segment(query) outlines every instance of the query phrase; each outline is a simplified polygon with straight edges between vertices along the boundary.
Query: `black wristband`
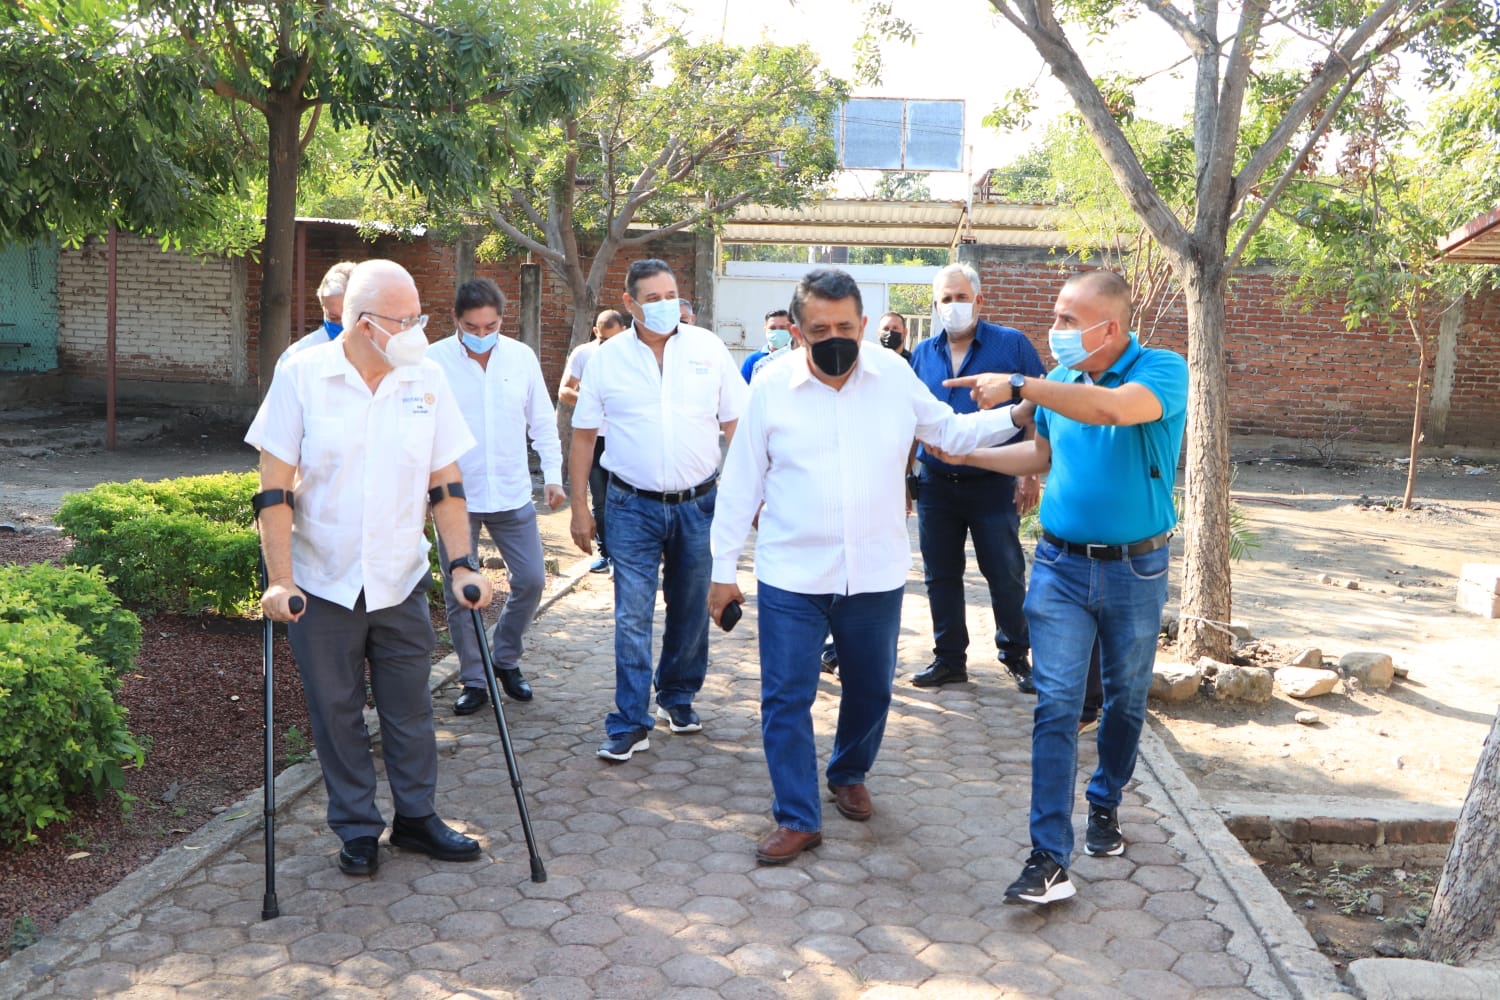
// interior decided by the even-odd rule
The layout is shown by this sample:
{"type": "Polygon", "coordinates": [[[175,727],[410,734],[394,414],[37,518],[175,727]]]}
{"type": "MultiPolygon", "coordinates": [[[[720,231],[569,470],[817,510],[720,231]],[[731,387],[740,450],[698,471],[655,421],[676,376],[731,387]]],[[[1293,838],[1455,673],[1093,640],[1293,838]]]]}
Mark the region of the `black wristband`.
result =
{"type": "Polygon", "coordinates": [[[270,489],[255,493],[251,499],[253,514],[257,520],[259,514],[263,509],[283,504],[294,509],[294,494],[292,490],[270,489]]]}
{"type": "Polygon", "coordinates": [[[429,490],[428,494],[430,506],[434,506],[448,497],[466,499],[462,481],[436,486],[429,490]]]}

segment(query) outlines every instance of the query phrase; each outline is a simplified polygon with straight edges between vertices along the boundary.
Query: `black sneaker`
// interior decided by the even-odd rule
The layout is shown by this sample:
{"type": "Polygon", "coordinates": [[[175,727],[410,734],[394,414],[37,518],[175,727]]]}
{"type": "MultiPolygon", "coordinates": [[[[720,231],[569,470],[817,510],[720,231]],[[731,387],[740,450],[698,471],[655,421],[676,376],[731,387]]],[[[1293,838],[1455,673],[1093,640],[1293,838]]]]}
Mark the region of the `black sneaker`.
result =
{"type": "Polygon", "coordinates": [[[1011,675],[1019,691],[1024,694],[1033,695],[1037,693],[1032,676],[1032,670],[1028,653],[1023,650],[1017,653],[1009,654],[1001,652],[999,659],[1011,675]]]}
{"type": "Polygon", "coordinates": [[[690,706],[659,706],[656,714],[658,718],[668,723],[672,733],[691,733],[700,732],[703,728],[697,713],[690,706]]]}
{"type": "Polygon", "coordinates": [[[1086,853],[1091,856],[1117,856],[1123,854],[1125,846],[1119,827],[1116,809],[1105,807],[1090,803],[1085,842],[1086,853]]]}
{"type": "Polygon", "coordinates": [[[836,648],[831,637],[825,640],[820,656],[822,673],[836,674],[839,667],[839,662],[836,648]]]}
{"type": "Polygon", "coordinates": [[[1043,852],[1034,851],[1028,859],[1020,876],[1005,891],[1005,902],[1012,904],[1026,903],[1047,904],[1075,896],[1076,891],[1065,870],[1043,852]]]}
{"type": "Polygon", "coordinates": [[[629,761],[635,752],[649,749],[649,729],[642,727],[633,730],[621,736],[608,739],[599,748],[597,753],[599,757],[614,761],[629,761]]]}

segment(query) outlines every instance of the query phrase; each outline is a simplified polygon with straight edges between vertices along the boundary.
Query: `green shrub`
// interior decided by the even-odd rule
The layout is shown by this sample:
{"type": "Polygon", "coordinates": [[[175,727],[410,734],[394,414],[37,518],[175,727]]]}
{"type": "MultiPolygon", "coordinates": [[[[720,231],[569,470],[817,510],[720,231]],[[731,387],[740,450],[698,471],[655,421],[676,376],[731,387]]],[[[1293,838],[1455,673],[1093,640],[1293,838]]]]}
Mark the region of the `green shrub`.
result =
{"type": "Polygon", "coordinates": [[[65,498],[55,519],[76,541],[66,560],[73,565],[99,565],[123,601],[140,607],[196,613],[206,606],[226,615],[251,608],[259,599],[258,547],[250,501],[258,486],[256,473],[223,473],[155,482],[107,483],[65,498]]]}
{"type": "Polygon", "coordinates": [[[17,623],[52,616],[59,617],[79,628],[81,651],[98,660],[106,688],[112,693],[118,689],[120,676],[132,670],[141,644],[141,627],[137,616],[121,606],[118,598],[111,592],[98,568],[55,567],[49,564],[34,564],[27,566],[0,566],[0,621],[17,623]]]}
{"type": "Polygon", "coordinates": [[[103,678],[105,672],[96,658],[83,651],[87,640],[76,625],[56,617],[42,617],[24,621],[0,621],[0,840],[17,841],[34,839],[36,830],[69,817],[68,797],[83,792],[121,792],[125,783],[122,762],[143,763],[144,753],[125,725],[125,710],[116,704],[103,678]]]}

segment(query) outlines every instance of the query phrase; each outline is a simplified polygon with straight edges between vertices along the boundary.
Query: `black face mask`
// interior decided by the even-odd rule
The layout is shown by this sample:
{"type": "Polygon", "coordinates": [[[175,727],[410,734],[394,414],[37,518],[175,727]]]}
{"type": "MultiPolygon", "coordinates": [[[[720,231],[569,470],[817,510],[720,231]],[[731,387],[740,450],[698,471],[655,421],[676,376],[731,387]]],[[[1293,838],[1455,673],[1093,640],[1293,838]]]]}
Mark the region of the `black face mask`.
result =
{"type": "Polygon", "coordinates": [[[840,336],[830,336],[809,346],[812,360],[819,370],[831,377],[837,378],[847,373],[854,365],[859,355],[860,341],[840,336]]]}

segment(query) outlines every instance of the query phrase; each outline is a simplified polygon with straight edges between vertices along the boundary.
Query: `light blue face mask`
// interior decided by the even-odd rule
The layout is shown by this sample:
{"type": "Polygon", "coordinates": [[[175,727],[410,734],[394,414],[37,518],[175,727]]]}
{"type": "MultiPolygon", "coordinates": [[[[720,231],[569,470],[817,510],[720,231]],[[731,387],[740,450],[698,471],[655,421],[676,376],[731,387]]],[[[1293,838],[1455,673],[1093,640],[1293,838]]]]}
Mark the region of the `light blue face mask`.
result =
{"type": "Polygon", "coordinates": [[[769,330],[767,333],[767,342],[771,351],[779,351],[786,347],[790,341],[790,330],[783,328],[769,330]]]}
{"type": "Polygon", "coordinates": [[[334,339],[343,331],[343,324],[331,320],[325,319],[322,324],[330,340],[334,339]]]}
{"type": "Polygon", "coordinates": [[[498,340],[499,331],[483,336],[471,334],[459,329],[458,334],[461,341],[471,352],[478,354],[485,354],[493,349],[498,340]]]}
{"type": "Polygon", "coordinates": [[[1085,350],[1083,343],[1084,335],[1089,331],[1110,321],[1105,320],[1083,329],[1050,330],[1048,335],[1049,347],[1054,358],[1061,366],[1075,370],[1090,357],[1104,348],[1104,344],[1092,351],[1085,350]]]}
{"type": "Polygon", "coordinates": [[[674,331],[681,321],[680,308],[676,297],[652,302],[639,303],[643,314],[642,323],[650,332],[664,334],[674,331]]]}

